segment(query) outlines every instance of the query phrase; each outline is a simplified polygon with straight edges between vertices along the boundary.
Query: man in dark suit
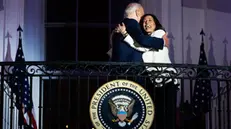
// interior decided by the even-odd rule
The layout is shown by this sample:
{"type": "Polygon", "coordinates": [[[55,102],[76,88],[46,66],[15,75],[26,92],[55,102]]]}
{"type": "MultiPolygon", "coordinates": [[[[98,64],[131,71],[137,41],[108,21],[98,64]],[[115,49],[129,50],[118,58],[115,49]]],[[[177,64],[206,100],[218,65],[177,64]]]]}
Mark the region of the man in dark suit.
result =
{"type": "Polygon", "coordinates": [[[144,12],[143,8],[140,4],[136,3],[130,3],[125,10],[125,19],[121,22],[125,24],[126,28],[126,33],[122,34],[116,33],[112,36],[112,54],[111,61],[120,62],[143,62],[142,55],[142,53],[132,48],[126,43],[124,43],[123,38],[125,38],[128,32],[131,35],[134,40],[144,47],[149,48],[153,48],[156,50],[163,49],[164,45],[168,46],[168,39],[166,34],[165,36],[164,34],[163,39],[159,38],[151,37],[147,35],[144,35],[139,24],[139,22],[141,18],[144,14],[144,12]]]}

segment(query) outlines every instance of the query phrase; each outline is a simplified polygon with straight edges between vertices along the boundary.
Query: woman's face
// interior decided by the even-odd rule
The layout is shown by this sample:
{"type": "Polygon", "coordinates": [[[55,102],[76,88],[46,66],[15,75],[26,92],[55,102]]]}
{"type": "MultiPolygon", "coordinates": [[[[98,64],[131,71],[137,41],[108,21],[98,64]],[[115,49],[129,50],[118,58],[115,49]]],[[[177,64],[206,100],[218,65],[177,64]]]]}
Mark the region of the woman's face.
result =
{"type": "Polygon", "coordinates": [[[146,33],[150,34],[153,33],[156,27],[156,25],[152,16],[145,16],[144,19],[143,23],[143,27],[146,33]]]}

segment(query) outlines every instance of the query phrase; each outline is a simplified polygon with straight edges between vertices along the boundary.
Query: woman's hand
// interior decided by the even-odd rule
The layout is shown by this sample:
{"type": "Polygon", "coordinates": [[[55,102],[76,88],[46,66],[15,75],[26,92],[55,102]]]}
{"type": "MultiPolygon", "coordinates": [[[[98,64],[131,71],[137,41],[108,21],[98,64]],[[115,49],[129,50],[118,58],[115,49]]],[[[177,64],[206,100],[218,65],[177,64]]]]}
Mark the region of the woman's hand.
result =
{"type": "Polygon", "coordinates": [[[164,45],[169,48],[169,43],[168,34],[166,34],[168,33],[164,34],[162,38],[163,38],[164,42],[164,45]]]}
{"type": "Polygon", "coordinates": [[[124,23],[123,22],[121,26],[119,23],[115,29],[116,34],[117,33],[121,33],[123,35],[127,33],[126,31],[126,27],[124,23]]]}

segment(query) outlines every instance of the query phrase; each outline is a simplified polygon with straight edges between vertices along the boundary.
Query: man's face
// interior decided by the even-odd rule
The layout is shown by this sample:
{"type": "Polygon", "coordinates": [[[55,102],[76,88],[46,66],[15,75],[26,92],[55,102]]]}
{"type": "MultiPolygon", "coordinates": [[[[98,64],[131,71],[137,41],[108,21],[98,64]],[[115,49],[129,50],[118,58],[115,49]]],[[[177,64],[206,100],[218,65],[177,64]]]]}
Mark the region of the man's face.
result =
{"type": "Polygon", "coordinates": [[[136,10],[136,13],[138,20],[139,23],[141,18],[144,14],[144,9],[142,7],[136,10]]]}
{"type": "Polygon", "coordinates": [[[144,10],[141,6],[140,10],[141,14],[140,12],[141,16],[140,16],[141,18],[144,14],[144,10]]]}

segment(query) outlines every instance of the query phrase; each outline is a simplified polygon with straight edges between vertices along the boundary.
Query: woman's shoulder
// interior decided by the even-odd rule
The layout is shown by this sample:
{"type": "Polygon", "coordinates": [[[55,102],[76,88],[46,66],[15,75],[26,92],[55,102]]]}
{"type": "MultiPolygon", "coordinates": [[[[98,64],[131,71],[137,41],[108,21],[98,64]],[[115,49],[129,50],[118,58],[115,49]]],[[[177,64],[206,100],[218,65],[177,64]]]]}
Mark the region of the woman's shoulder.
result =
{"type": "Polygon", "coordinates": [[[153,32],[162,33],[167,33],[162,29],[158,29],[153,32]]]}
{"type": "Polygon", "coordinates": [[[159,30],[155,30],[152,35],[153,37],[162,38],[163,36],[166,32],[162,29],[157,29],[159,30]]]}

